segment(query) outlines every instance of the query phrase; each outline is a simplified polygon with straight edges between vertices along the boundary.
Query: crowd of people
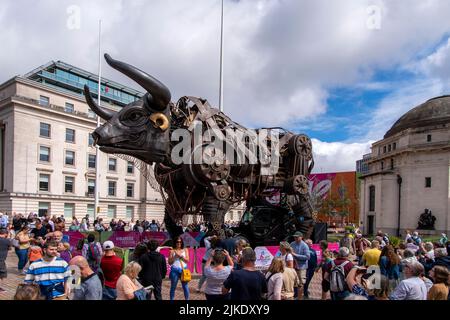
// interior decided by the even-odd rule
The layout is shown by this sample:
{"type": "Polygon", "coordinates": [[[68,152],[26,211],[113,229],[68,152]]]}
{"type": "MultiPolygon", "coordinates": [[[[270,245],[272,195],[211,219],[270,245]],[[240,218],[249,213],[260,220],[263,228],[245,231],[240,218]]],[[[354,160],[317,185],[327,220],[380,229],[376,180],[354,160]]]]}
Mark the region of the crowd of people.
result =
{"type": "MultiPolygon", "coordinates": [[[[312,241],[304,238],[302,232],[296,232],[292,243],[280,241],[279,248],[267,270],[256,269],[256,253],[245,239],[234,237],[232,230],[227,230],[225,240],[213,235],[204,239],[206,249],[202,261],[202,274],[197,286],[197,292],[203,292],[209,301],[240,300],[302,300],[311,297],[309,287],[313,278],[321,274],[322,299],[345,300],[448,300],[450,260],[449,254],[450,244],[445,233],[434,243],[423,241],[417,232],[408,232],[400,243],[393,243],[393,238],[380,230],[374,239],[368,240],[360,232],[352,233],[348,230],[340,242],[339,250],[331,252],[326,241],[320,241],[321,257],[319,261],[312,241]]],[[[15,299],[80,300],[139,300],[153,297],[157,300],[162,300],[162,282],[167,272],[166,258],[158,251],[159,243],[154,239],[137,245],[128,264],[117,255],[113,241],[99,242],[93,234],[89,234],[80,248],[82,254],[74,257],[62,232],[66,230],[64,217],[45,215],[39,219],[36,215],[25,216],[18,214],[10,222],[0,214],[0,283],[7,275],[5,262],[9,248],[13,246],[18,259],[17,269],[24,282],[18,286],[15,299]],[[79,270],[77,279],[73,272],[74,268],[79,270]]],[[[188,265],[191,258],[181,236],[173,240],[168,258],[170,287],[169,297],[173,301],[179,282],[186,300],[190,299],[189,285],[192,278],[188,265]]],[[[79,224],[74,218],[71,226],[76,224],[79,230],[123,230],[125,222],[112,220],[107,226],[100,218],[91,224],[87,215],[79,224]]],[[[136,221],[132,230],[137,226],[137,231],[162,231],[162,226],[156,221],[136,221]]],[[[207,225],[201,224],[189,226],[194,230],[207,230],[207,225]]]]}

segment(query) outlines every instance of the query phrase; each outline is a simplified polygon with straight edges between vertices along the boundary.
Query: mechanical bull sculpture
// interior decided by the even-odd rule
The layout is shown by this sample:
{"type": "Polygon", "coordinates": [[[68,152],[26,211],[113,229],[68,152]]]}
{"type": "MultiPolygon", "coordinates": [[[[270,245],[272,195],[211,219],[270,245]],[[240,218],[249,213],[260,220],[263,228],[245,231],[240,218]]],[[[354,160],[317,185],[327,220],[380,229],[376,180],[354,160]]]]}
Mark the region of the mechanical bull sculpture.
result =
{"type": "Polygon", "coordinates": [[[180,98],[177,103],[172,103],[170,90],[158,80],[131,65],[113,59],[105,53],[107,63],[139,84],[146,92],[142,98],[125,106],[118,112],[113,112],[98,105],[90,95],[89,88],[85,85],[85,96],[89,107],[106,122],[92,133],[95,142],[103,152],[127,155],[138,159],[153,167],[155,177],[159,184],[165,205],[165,216],[164,221],[167,229],[173,236],[177,231],[177,223],[185,214],[202,214],[205,221],[209,222],[213,232],[224,236],[223,224],[225,215],[232,206],[246,201],[248,211],[255,205],[269,205],[264,199],[275,192],[281,194],[284,200],[284,212],[290,215],[270,217],[264,232],[269,232],[271,228],[275,228],[278,220],[284,225],[289,225],[276,237],[285,238],[296,231],[302,231],[306,237],[310,236],[314,225],[313,212],[309,197],[307,176],[313,168],[312,147],[310,139],[304,135],[298,135],[280,128],[269,128],[250,130],[233,121],[217,109],[211,108],[207,101],[201,98],[187,97],[180,98]],[[223,143],[221,147],[210,147],[213,143],[217,146],[223,143]]]}

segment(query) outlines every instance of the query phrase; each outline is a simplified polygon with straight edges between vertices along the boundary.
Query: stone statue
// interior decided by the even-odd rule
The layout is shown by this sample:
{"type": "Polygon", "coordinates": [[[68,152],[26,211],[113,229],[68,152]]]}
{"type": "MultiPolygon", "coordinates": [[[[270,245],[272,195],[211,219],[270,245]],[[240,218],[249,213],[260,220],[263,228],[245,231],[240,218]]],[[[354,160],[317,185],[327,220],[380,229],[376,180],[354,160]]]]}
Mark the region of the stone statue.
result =
{"type": "Polygon", "coordinates": [[[435,226],[436,217],[432,215],[432,214],[431,210],[427,209],[425,209],[425,210],[420,216],[417,229],[426,230],[435,230],[435,226]]]}

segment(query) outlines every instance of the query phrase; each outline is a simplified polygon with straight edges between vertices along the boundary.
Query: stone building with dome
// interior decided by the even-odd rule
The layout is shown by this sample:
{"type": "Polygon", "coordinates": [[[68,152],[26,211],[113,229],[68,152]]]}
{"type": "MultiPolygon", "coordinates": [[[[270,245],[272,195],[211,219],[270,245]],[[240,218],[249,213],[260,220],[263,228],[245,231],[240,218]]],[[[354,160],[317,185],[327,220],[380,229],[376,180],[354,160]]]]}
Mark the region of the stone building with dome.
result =
{"type": "Polygon", "coordinates": [[[429,100],[409,111],[396,121],[392,127],[386,132],[383,139],[372,144],[371,153],[363,157],[369,168],[361,174],[360,197],[360,216],[364,233],[370,235],[382,230],[390,235],[405,235],[406,230],[418,230],[422,234],[438,234],[450,231],[450,96],[441,96],[429,100]],[[425,209],[430,209],[435,228],[419,228],[419,219],[423,221],[426,216],[425,209]]]}

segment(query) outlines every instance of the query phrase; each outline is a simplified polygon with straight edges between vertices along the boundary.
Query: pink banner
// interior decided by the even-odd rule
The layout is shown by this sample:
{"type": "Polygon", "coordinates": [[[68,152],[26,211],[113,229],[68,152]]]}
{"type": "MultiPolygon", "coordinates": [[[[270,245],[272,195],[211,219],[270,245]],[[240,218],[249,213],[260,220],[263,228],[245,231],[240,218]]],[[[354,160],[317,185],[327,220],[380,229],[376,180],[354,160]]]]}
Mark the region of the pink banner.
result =
{"type": "Polygon", "coordinates": [[[118,231],[114,231],[110,237],[109,236],[108,240],[113,242],[115,246],[122,248],[135,248],[138,243],[140,242],[141,238],[139,233],[137,232],[118,231]]]}
{"type": "Polygon", "coordinates": [[[170,237],[168,233],[166,232],[150,232],[146,231],[141,234],[141,241],[157,240],[159,243],[159,245],[163,245],[170,237]]]}
{"type": "Polygon", "coordinates": [[[198,248],[195,250],[196,258],[196,271],[198,274],[202,274],[202,262],[203,256],[204,256],[206,252],[206,248],[204,247],[200,247],[202,248],[198,248]]]}

